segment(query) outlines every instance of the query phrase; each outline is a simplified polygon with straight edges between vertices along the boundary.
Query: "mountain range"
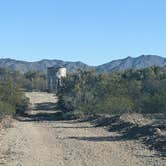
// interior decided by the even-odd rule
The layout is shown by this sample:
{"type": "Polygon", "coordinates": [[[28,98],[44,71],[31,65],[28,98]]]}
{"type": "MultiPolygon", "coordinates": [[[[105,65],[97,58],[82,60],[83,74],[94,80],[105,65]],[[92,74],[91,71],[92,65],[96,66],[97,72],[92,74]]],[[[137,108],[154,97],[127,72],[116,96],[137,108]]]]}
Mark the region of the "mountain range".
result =
{"type": "Polygon", "coordinates": [[[31,70],[36,71],[44,71],[44,73],[47,69],[47,67],[58,66],[63,66],[67,68],[69,72],[74,72],[78,70],[79,69],[83,70],[94,69],[97,71],[102,72],[107,72],[124,70],[131,69],[139,69],[148,67],[153,66],[159,66],[161,67],[166,66],[166,58],[154,55],[142,55],[140,56],[135,58],[133,57],[129,57],[122,59],[112,61],[108,63],[103,64],[98,66],[88,66],[87,64],[80,62],[70,62],[59,60],[49,60],[45,59],[38,61],[34,62],[30,62],[17,60],[6,58],[0,59],[0,67],[3,68],[8,68],[14,70],[19,71],[22,73],[24,73],[31,70]]]}

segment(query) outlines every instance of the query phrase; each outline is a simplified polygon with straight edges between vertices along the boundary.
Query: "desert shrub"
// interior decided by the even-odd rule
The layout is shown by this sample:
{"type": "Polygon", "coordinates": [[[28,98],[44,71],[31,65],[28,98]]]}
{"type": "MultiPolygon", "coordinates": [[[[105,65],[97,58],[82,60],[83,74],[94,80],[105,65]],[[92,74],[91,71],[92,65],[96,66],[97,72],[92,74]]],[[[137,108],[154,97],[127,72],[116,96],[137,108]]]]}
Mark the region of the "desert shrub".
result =
{"type": "Polygon", "coordinates": [[[69,75],[63,82],[58,95],[59,97],[59,107],[66,112],[71,112],[77,117],[91,116],[97,114],[120,114],[126,112],[156,113],[166,113],[166,72],[162,68],[156,67],[145,68],[147,69],[135,70],[129,70],[121,72],[105,73],[97,73],[93,71],[80,71],[77,73],[69,75]]]}
{"type": "Polygon", "coordinates": [[[14,115],[15,114],[15,110],[14,106],[11,105],[11,104],[0,101],[0,122],[2,119],[3,118],[8,115],[14,115]]]}
{"type": "Polygon", "coordinates": [[[23,95],[22,94],[22,99],[21,97],[20,101],[16,106],[16,110],[15,114],[23,115],[27,110],[29,105],[29,99],[23,95]]]}
{"type": "Polygon", "coordinates": [[[96,106],[96,112],[102,113],[113,114],[117,114],[115,113],[120,114],[126,112],[132,112],[134,105],[131,99],[128,99],[130,98],[120,96],[118,97],[110,96],[112,97],[108,97],[103,101],[102,99],[101,102],[97,103],[96,106]]]}
{"type": "Polygon", "coordinates": [[[21,110],[23,113],[26,109],[28,105],[28,101],[25,97],[23,92],[10,81],[5,82],[7,83],[1,82],[0,85],[0,119],[1,119],[6,116],[9,115],[13,116],[14,115],[19,112],[20,114],[21,110]]]}
{"type": "Polygon", "coordinates": [[[34,91],[32,90],[39,91],[45,91],[47,90],[46,79],[46,73],[39,71],[29,71],[26,73],[21,73],[17,71],[12,70],[5,68],[0,68],[0,82],[6,83],[9,79],[14,85],[21,88],[25,90],[23,91],[34,91]]]}
{"type": "Polygon", "coordinates": [[[145,113],[166,113],[166,91],[162,91],[162,92],[157,93],[152,96],[149,96],[151,95],[145,97],[142,102],[143,107],[142,112],[145,113]]]}

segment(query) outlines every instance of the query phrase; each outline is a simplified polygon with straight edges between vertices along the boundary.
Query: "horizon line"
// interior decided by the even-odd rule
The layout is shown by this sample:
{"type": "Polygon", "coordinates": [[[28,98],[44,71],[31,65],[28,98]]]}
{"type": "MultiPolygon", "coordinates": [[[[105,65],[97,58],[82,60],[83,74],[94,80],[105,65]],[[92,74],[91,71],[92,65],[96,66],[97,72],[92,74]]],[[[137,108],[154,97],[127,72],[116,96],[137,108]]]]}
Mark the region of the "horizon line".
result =
{"type": "Polygon", "coordinates": [[[43,61],[45,60],[52,61],[57,60],[55,61],[60,61],[74,63],[81,63],[85,64],[89,66],[98,66],[100,65],[109,63],[114,61],[121,60],[129,58],[135,58],[133,59],[138,58],[142,56],[154,56],[162,58],[166,58],[166,57],[158,55],[147,54],[143,54],[135,57],[133,56],[127,56],[123,58],[115,59],[109,61],[98,65],[90,65],[84,62],[79,60],[77,61],[64,60],[60,59],[53,59],[47,58],[49,59],[43,58],[45,59],[34,60],[32,61],[20,59],[10,58],[0,58],[0,60],[6,60],[4,59],[8,60],[6,59],[17,61],[23,62],[32,63],[43,61]]]}

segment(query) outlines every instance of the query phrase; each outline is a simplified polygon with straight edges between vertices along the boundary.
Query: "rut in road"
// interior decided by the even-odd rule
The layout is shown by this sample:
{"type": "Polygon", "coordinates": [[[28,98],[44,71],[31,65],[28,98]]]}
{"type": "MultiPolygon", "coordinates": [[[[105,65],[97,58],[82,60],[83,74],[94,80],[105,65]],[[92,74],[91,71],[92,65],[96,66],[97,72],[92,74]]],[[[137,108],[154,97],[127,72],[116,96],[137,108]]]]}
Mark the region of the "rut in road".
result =
{"type": "Polygon", "coordinates": [[[1,148],[0,165],[11,166],[143,166],[147,165],[164,166],[164,160],[156,156],[154,151],[151,151],[137,141],[128,141],[118,140],[119,136],[117,133],[109,132],[102,128],[94,128],[90,123],[86,122],[71,121],[55,120],[58,114],[55,110],[55,104],[57,100],[55,96],[51,94],[34,92],[25,94],[30,98],[31,104],[31,110],[29,110],[29,116],[19,121],[14,121],[13,127],[6,130],[0,138],[0,142],[1,148]]]}

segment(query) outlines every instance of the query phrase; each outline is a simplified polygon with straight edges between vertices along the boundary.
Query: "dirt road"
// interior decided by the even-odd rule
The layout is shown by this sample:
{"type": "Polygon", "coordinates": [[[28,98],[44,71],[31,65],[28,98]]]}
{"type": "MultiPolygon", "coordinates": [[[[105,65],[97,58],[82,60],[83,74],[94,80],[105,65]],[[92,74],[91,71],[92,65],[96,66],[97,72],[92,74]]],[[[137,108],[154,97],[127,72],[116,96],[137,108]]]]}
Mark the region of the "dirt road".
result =
{"type": "Polygon", "coordinates": [[[14,120],[13,127],[0,132],[0,165],[11,166],[164,166],[164,159],[156,156],[154,151],[150,151],[144,146],[138,142],[134,141],[126,141],[118,140],[118,133],[109,132],[102,128],[95,128],[87,122],[82,123],[75,121],[65,121],[55,120],[56,112],[54,111],[54,104],[57,100],[53,95],[45,93],[27,93],[27,95],[30,99],[32,105],[29,117],[25,117],[19,121],[14,120]]]}

